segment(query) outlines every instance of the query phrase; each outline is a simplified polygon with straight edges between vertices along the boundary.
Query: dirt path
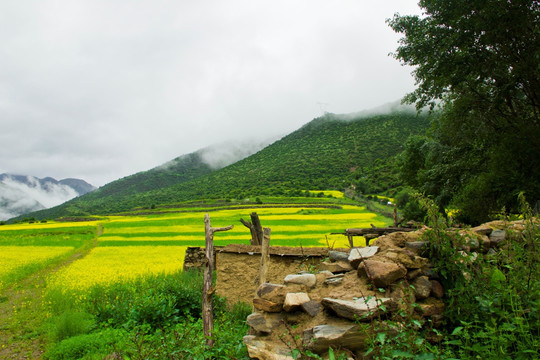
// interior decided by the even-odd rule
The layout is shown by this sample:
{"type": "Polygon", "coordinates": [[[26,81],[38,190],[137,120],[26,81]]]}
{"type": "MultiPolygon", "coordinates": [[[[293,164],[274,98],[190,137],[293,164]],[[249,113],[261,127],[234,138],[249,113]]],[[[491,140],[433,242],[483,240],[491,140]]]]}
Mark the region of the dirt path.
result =
{"type": "Polygon", "coordinates": [[[43,300],[43,296],[46,289],[46,279],[49,274],[60,270],[73,262],[86,256],[97,244],[97,240],[104,230],[101,224],[97,227],[97,235],[93,238],[91,246],[83,250],[77,251],[67,259],[59,263],[54,264],[31,275],[5,290],[0,297],[0,359],[40,359],[45,350],[45,340],[47,333],[43,323],[45,318],[45,310],[43,300]]]}

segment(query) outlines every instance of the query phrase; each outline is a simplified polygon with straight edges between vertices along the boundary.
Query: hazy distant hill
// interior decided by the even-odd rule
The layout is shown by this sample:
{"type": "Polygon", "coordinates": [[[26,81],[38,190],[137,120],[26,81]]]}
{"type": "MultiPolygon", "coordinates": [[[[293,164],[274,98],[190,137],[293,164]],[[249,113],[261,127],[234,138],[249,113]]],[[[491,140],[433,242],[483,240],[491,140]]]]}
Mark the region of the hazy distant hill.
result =
{"type": "Polygon", "coordinates": [[[4,220],[27,213],[56,206],[78,196],[88,193],[96,189],[95,187],[80,179],[64,179],[59,181],[53,178],[49,177],[41,179],[33,176],[4,174],[0,174],[0,220],[4,220]]]}
{"type": "Polygon", "coordinates": [[[55,208],[32,214],[39,218],[53,218],[58,216],[109,213],[124,211],[140,206],[147,207],[190,200],[217,198],[242,199],[246,197],[263,195],[298,194],[303,190],[328,189],[342,190],[353,184],[365,192],[376,192],[399,186],[395,164],[395,156],[401,152],[408,135],[425,133],[428,126],[427,118],[410,111],[403,110],[384,115],[359,114],[354,116],[328,114],[314,120],[256,153],[221,169],[213,170],[204,159],[201,151],[182,156],[157,168],[121,179],[106,185],[94,192],[72,200],[55,208]]]}

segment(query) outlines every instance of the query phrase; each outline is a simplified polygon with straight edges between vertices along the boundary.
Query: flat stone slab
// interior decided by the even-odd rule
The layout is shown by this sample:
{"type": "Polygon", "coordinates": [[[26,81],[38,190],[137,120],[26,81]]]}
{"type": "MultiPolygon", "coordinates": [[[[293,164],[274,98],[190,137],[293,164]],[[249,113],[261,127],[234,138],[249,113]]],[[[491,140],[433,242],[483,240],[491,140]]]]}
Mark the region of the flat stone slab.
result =
{"type": "Polygon", "coordinates": [[[261,338],[252,335],[244,336],[243,341],[247,348],[250,359],[251,358],[262,360],[295,360],[291,355],[291,350],[284,345],[266,341],[261,338]]]}
{"type": "Polygon", "coordinates": [[[305,285],[311,288],[315,286],[316,282],[316,278],[314,274],[290,274],[286,276],[284,280],[285,284],[296,284],[305,285]]]}
{"type": "Polygon", "coordinates": [[[346,300],[330,298],[323,298],[322,305],[334,311],[339,316],[351,320],[369,321],[372,318],[376,316],[380,313],[380,305],[384,304],[389,311],[389,305],[394,304],[390,298],[381,298],[369,297],[367,298],[360,298],[356,300],[346,300]]]}
{"type": "Polygon", "coordinates": [[[365,348],[368,336],[366,332],[361,332],[359,326],[354,324],[348,325],[319,325],[304,331],[303,336],[303,344],[306,349],[316,353],[322,353],[327,351],[330,346],[334,348],[345,348],[354,351],[360,350],[365,348]]]}
{"type": "Polygon", "coordinates": [[[329,277],[325,279],[325,284],[330,285],[338,285],[342,283],[344,279],[344,275],[346,274],[337,274],[339,275],[334,275],[329,277]]]}
{"type": "Polygon", "coordinates": [[[353,270],[353,269],[349,262],[347,261],[339,261],[335,262],[323,262],[317,266],[321,271],[325,271],[323,270],[329,271],[334,274],[347,272],[353,270]]]}
{"type": "Polygon", "coordinates": [[[281,303],[277,303],[267,300],[260,298],[254,298],[253,300],[253,304],[256,309],[267,312],[272,313],[277,313],[282,311],[283,306],[281,303]]]}
{"type": "Polygon", "coordinates": [[[358,248],[353,248],[350,253],[348,259],[349,262],[354,269],[357,269],[361,261],[369,258],[373,256],[378,252],[379,248],[378,246],[366,246],[368,247],[358,248]]]}
{"type": "Polygon", "coordinates": [[[349,254],[345,252],[337,251],[329,251],[328,255],[331,262],[332,261],[334,262],[339,261],[348,261],[348,258],[349,254]]]}
{"type": "Polygon", "coordinates": [[[246,320],[247,324],[255,330],[255,331],[270,334],[272,330],[280,325],[283,319],[281,313],[272,313],[274,314],[266,313],[260,313],[256,312],[249,315],[246,320]]]}

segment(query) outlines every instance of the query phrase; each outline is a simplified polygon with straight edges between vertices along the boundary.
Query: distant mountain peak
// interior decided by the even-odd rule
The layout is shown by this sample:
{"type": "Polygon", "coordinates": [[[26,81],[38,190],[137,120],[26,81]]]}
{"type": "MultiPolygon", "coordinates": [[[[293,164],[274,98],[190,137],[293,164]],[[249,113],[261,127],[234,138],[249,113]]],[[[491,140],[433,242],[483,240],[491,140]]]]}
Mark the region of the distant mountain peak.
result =
{"type": "Polygon", "coordinates": [[[96,189],[95,187],[83,180],[77,179],[64,179],[59,181],[51,177],[46,177],[41,179],[30,175],[19,175],[2,173],[0,176],[0,220],[6,220],[27,213],[52,207],[58,205],[76,197],[87,193],[96,189]]]}

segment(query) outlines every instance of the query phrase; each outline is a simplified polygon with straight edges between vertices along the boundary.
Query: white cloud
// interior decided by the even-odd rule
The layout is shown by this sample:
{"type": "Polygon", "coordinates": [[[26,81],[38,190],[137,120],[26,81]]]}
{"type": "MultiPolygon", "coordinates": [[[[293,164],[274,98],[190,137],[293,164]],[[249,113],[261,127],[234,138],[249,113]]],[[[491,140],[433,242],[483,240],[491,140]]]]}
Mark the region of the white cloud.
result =
{"type": "Polygon", "coordinates": [[[89,0],[73,1],[45,0],[37,2],[0,0],[0,107],[1,131],[0,171],[58,177],[80,177],[96,185],[158,165],[180,155],[226,140],[240,141],[254,136],[265,137],[292,131],[320,114],[318,102],[328,103],[326,110],[336,113],[354,112],[396,100],[414,88],[410,70],[386,55],[397,47],[397,37],[384,22],[396,12],[418,13],[416,0],[375,2],[306,0],[294,1],[183,1],[89,0]]]}

